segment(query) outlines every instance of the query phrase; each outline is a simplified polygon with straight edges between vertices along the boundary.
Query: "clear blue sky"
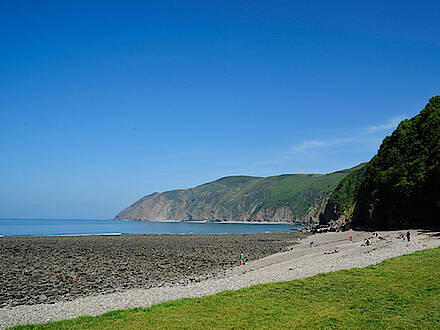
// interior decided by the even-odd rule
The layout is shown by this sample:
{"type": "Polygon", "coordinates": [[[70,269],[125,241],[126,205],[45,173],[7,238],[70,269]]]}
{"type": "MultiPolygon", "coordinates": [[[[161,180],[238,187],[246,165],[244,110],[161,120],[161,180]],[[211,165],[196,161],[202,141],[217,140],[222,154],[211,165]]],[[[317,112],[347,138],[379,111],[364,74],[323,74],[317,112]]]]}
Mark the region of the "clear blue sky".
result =
{"type": "Polygon", "coordinates": [[[229,175],[243,174],[261,176],[303,172],[326,173],[368,161],[377,150],[383,137],[390,133],[399,121],[417,114],[432,96],[440,93],[440,1],[103,1],[30,1],[2,0],[0,6],[0,218],[109,218],[144,195],[156,191],[190,187],[229,175]]]}

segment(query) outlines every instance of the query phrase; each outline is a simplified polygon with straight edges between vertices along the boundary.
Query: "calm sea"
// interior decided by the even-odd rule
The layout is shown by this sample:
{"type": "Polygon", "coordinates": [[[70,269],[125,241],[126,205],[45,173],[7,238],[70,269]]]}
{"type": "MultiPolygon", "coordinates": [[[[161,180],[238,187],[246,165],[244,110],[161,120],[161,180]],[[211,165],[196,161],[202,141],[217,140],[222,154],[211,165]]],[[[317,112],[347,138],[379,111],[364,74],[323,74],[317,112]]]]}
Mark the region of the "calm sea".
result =
{"type": "Polygon", "coordinates": [[[175,222],[124,221],[98,220],[37,219],[0,219],[0,236],[33,236],[56,235],[94,235],[117,234],[221,234],[244,233],[272,233],[287,232],[300,226],[285,224],[253,224],[231,223],[199,223],[175,222]]]}

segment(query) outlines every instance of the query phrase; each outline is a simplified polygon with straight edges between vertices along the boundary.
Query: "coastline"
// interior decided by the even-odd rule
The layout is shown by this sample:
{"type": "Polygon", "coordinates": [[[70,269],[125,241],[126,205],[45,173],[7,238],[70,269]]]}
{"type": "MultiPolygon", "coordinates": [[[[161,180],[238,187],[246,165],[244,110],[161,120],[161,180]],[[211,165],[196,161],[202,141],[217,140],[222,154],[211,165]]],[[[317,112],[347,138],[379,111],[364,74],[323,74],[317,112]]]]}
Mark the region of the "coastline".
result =
{"type": "Polygon", "coordinates": [[[261,221],[238,221],[219,221],[221,222],[216,222],[214,223],[225,224],[245,224],[260,225],[269,224],[273,225],[282,224],[286,225],[303,226],[292,222],[286,222],[278,221],[280,222],[261,221]]]}
{"type": "Polygon", "coordinates": [[[110,219],[113,221],[122,221],[126,222],[133,221],[137,221],[141,222],[143,221],[147,222],[160,223],[191,223],[200,224],[204,223],[217,224],[270,224],[281,224],[288,225],[303,226],[302,224],[294,223],[296,222],[282,221],[275,222],[267,221],[220,221],[198,220],[155,220],[127,219],[110,219]]]}

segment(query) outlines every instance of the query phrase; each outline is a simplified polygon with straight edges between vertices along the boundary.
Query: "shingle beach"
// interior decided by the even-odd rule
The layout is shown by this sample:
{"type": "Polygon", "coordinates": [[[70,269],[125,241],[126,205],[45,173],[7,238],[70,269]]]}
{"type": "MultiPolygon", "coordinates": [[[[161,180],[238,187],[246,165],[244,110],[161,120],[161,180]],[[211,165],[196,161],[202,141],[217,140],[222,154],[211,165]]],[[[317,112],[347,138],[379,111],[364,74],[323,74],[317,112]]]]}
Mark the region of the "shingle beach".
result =
{"type": "MultiPolygon", "coordinates": [[[[122,237],[71,237],[62,242],[65,237],[17,238],[0,238],[2,256],[10,254],[10,259],[1,258],[2,276],[9,272],[23,281],[31,281],[22,287],[23,294],[33,298],[29,300],[8,299],[6,307],[0,308],[0,328],[19,324],[42,323],[85,315],[98,315],[111,310],[153,305],[161,302],[188,297],[196,297],[214,294],[220,291],[238,289],[256,284],[305,278],[320,273],[371,265],[392,257],[440,246],[439,232],[419,230],[411,230],[411,242],[405,241],[398,236],[407,231],[396,231],[380,232],[380,238],[369,232],[344,232],[317,234],[309,236],[291,233],[280,234],[203,236],[153,235],[122,237]],[[58,273],[58,281],[40,281],[36,286],[40,291],[32,291],[32,275],[48,276],[58,273]],[[35,250],[38,245],[43,246],[45,251],[53,245],[52,253],[40,257],[47,260],[38,260],[35,250]],[[55,299],[50,298],[52,290],[76,290],[77,295],[57,295],[55,299]],[[30,269],[28,260],[22,265],[14,264],[12,256],[16,256],[17,262],[34,258],[36,264],[45,265],[30,269]],[[240,250],[252,260],[248,265],[238,266],[240,250]],[[65,260],[72,259],[81,261],[80,273],[71,271],[79,264],[65,260]],[[58,265],[54,265],[55,259],[60,257],[57,253],[64,253],[68,257],[59,261],[58,265]],[[78,252],[68,254],[59,248],[68,242],[65,248],[78,252]],[[68,289],[63,282],[64,275],[71,284],[68,289]],[[363,244],[368,237],[372,244],[367,247],[363,244]],[[101,274],[93,278],[92,269],[101,274]],[[144,247],[145,251],[139,251],[139,244],[144,247]],[[108,262],[109,267],[98,268],[108,262]],[[348,240],[353,236],[353,244],[348,240]],[[295,245],[300,236],[301,242],[295,245]],[[20,300],[27,304],[19,305],[20,300]],[[32,244],[25,240],[34,240],[32,244]],[[45,268],[59,271],[49,271],[45,268]]],[[[1,301],[4,305],[4,297],[10,297],[10,283],[1,283],[1,301]]]]}

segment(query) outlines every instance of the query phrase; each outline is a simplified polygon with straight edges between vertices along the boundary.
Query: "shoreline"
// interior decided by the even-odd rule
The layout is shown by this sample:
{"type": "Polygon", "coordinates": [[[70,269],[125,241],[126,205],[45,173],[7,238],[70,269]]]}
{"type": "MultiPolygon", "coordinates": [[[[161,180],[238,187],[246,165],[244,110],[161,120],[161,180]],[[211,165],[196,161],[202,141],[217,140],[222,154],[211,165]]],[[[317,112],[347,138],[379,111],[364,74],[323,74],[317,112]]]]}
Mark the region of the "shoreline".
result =
{"type": "Polygon", "coordinates": [[[156,220],[126,219],[110,219],[113,221],[118,221],[127,222],[134,221],[141,222],[164,223],[190,223],[201,224],[205,223],[214,224],[266,224],[279,224],[299,226],[306,226],[308,225],[298,224],[294,222],[284,221],[273,222],[269,221],[221,221],[199,220],[156,220]]]}
{"type": "Polygon", "coordinates": [[[134,237],[151,236],[159,236],[164,235],[169,236],[173,235],[180,236],[218,236],[241,235],[265,235],[278,234],[301,233],[295,229],[283,232],[270,232],[270,231],[259,233],[250,232],[244,233],[241,232],[233,233],[228,232],[224,233],[191,233],[193,232],[185,233],[150,233],[142,234],[120,233],[93,233],[71,234],[64,234],[26,235],[0,235],[0,238],[41,238],[64,237],[100,237],[123,236],[125,237],[130,236],[134,237]]]}
{"type": "Polygon", "coordinates": [[[201,281],[144,289],[132,289],[108,294],[88,296],[69,301],[50,304],[24,305],[0,309],[0,328],[17,324],[34,323],[40,323],[71,318],[83,315],[98,315],[112,310],[139,307],[146,307],[163,302],[177,299],[210,295],[227,290],[234,290],[257,284],[282,281],[287,281],[309,277],[314,275],[343,269],[358,268],[376,264],[384,260],[405,254],[409,254],[419,250],[433,248],[440,246],[439,232],[414,229],[411,232],[411,242],[402,241],[400,235],[408,230],[380,232],[382,239],[373,236],[371,232],[359,231],[333,232],[304,236],[299,245],[292,245],[287,250],[274,253],[245,265],[226,270],[223,274],[211,277],[201,281]],[[374,244],[367,246],[363,246],[363,242],[368,238],[374,244]],[[353,243],[349,242],[349,236],[353,236],[353,243]],[[311,248],[309,242],[314,242],[311,248]]]}

